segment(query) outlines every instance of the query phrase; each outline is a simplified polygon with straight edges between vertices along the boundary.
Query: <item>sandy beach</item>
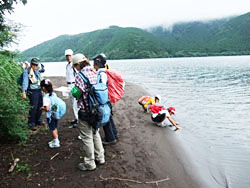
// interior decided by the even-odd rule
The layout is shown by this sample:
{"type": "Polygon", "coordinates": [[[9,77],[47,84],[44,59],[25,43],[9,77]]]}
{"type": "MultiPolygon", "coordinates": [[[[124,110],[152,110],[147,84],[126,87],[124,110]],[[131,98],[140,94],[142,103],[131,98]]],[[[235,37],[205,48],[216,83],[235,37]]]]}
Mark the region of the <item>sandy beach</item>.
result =
{"type": "MultiPolygon", "coordinates": [[[[61,143],[61,147],[57,149],[49,149],[47,142],[51,140],[50,132],[43,127],[39,127],[39,130],[33,134],[24,146],[12,144],[4,144],[0,146],[1,155],[0,162],[0,174],[1,178],[0,183],[0,187],[55,187],[66,188],[70,187],[74,188],[83,187],[95,187],[99,188],[104,187],[108,188],[129,187],[150,187],[173,188],[186,188],[207,187],[196,172],[185,153],[182,147],[175,138],[178,133],[166,128],[160,128],[155,126],[152,122],[149,114],[145,114],[137,102],[138,98],[147,93],[143,89],[136,85],[130,83],[126,83],[125,94],[122,99],[114,105],[114,120],[119,133],[119,140],[115,145],[105,146],[105,151],[106,163],[98,167],[95,171],[89,172],[85,172],[79,171],[76,167],[82,158],[82,154],[81,149],[82,141],[77,139],[78,131],[76,128],[68,129],[69,121],[73,119],[73,114],[69,105],[69,100],[65,99],[68,109],[67,114],[59,121],[59,135],[61,143]],[[20,164],[28,164],[30,169],[26,172],[19,172],[16,170],[12,173],[8,173],[9,165],[12,161],[12,158],[20,158],[20,164]]],[[[65,85],[65,77],[51,77],[54,88],[65,85]]],[[[103,132],[101,129],[101,134],[103,137],[103,132]]]]}

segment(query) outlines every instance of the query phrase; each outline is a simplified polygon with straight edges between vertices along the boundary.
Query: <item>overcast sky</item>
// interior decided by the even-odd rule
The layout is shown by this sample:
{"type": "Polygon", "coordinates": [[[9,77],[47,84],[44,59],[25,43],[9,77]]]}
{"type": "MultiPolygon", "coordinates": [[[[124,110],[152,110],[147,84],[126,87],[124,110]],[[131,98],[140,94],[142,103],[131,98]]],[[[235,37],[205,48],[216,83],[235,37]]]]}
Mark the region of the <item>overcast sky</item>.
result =
{"type": "Polygon", "coordinates": [[[28,3],[24,6],[21,4],[15,6],[15,12],[8,17],[8,18],[25,26],[21,36],[19,38],[19,45],[11,47],[23,51],[40,43],[54,38],[63,34],[75,34],[89,32],[98,29],[102,29],[112,25],[124,27],[130,26],[135,27],[144,28],[156,25],[162,25],[167,26],[180,21],[207,20],[225,17],[233,15],[239,15],[250,12],[250,0],[170,0],[88,0],[28,0],[28,3]]]}

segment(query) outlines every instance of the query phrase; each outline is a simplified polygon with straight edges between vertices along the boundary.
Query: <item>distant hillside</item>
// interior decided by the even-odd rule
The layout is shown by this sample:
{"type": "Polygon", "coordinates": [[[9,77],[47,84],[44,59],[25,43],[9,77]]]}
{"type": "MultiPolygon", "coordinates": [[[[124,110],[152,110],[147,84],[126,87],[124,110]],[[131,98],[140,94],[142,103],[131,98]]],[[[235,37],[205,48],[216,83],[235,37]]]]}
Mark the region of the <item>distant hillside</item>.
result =
{"type": "Polygon", "coordinates": [[[171,29],[167,29],[162,27],[155,27],[145,30],[131,27],[125,28],[114,26],[109,27],[109,28],[86,33],[82,33],[77,35],[63,35],[51,40],[42,43],[23,52],[24,57],[27,59],[36,56],[40,57],[42,61],[65,61],[64,50],[70,47],[76,53],[83,53],[91,59],[97,54],[103,52],[106,54],[109,59],[120,59],[143,58],[170,57],[197,56],[222,55],[245,55],[250,54],[250,13],[248,13],[240,16],[206,22],[196,22],[178,23],[173,25],[171,29]]]}
{"type": "Polygon", "coordinates": [[[245,55],[250,54],[250,13],[248,13],[237,17],[233,17],[225,19],[215,20],[207,22],[196,22],[180,23],[173,25],[173,27],[167,30],[162,27],[155,27],[148,30],[166,44],[165,45],[168,52],[171,56],[196,56],[219,55],[245,55]]]}
{"type": "Polygon", "coordinates": [[[23,55],[27,58],[36,56],[40,57],[44,61],[65,61],[64,50],[68,48],[73,49],[74,53],[84,53],[87,57],[92,58],[99,53],[104,52],[109,59],[118,59],[141,58],[164,57],[169,56],[164,45],[159,39],[152,34],[144,30],[136,28],[123,28],[115,26],[112,26],[106,29],[98,30],[92,32],[75,35],[63,35],[49,41],[40,44],[23,52],[23,55]]]}

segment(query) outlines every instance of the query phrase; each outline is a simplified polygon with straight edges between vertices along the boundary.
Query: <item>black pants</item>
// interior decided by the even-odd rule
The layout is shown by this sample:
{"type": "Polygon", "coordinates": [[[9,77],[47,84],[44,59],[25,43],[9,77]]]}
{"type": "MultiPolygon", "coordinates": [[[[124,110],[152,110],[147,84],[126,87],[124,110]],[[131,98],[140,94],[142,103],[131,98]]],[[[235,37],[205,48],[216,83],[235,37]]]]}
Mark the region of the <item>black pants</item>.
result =
{"type": "Polygon", "coordinates": [[[117,130],[114,123],[112,116],[111,114],[110,119],[110,120],[105,126],[104,124],[103,128],[105,135],[105,141],[107,142],[111,142],[115,140],[117,136],[117,130]]]}
{"type": "Polygon", "coordinates": [[[151,117],[153,122],[157,122],[158,123],[162,122],[165,118],[166,113],[165,115],[165,113],[161,114],[158,114],[155,118],[151,117]]]}
{"type": "Polygon", "coordinates": [[[35,89],[31,90],[28,90],[28,94],[30,101],[31,108],[30,109],[29,114],[29,118],[28,122],[30,127],[31,128],[36,125],[41,123],[41,119],[40,119],[42,112],[40,109],[43,105],[43,99],[41,89],[35,89]]]}

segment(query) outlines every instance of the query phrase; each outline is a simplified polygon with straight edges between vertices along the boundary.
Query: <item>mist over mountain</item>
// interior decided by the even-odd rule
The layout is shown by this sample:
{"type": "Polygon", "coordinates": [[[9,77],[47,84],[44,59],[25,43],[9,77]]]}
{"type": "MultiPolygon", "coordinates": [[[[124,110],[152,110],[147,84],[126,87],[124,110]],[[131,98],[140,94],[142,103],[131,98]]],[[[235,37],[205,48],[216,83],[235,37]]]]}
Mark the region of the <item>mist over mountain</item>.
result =
{"type": "Polygon", "coordinates": [[[174,24],[171,28],[167,29],[161,26],[144,29],[129,27],[124,28],[116,26],[110,26],[109,28],[98,30],[91,32],[74,35],[62,35],[26,50],[22,53],[24,57],[23,59],[29,59],[35,56],[39,57],[43,61],[65,61],[64,50],[70,48],[76,53],[84,53],[87,57],[91,59],[97,54],[103,52],[107,55],[108,59],[125,59],[150,58],[196,56],[227,55],[250,55],[250,13],[248,13],[243,15],[234,17],[203,22],[199,21],[180,23],[174,24]]]}

